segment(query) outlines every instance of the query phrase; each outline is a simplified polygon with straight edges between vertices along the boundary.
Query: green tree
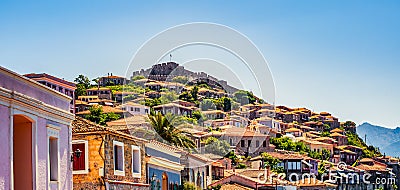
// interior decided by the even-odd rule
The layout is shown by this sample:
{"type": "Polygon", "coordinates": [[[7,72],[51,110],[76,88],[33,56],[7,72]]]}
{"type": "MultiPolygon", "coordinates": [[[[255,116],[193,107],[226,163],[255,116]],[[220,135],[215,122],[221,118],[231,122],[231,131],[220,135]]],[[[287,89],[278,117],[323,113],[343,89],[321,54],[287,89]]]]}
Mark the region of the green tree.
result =
{"type": "Polygon", "coordinates": [[[191,96],[193,99],[193,101],[197,101],[198,99],[198,92],[199,88],[196,86],[194,86],[190,92],[191,96]]]}
{"type": "Polygon", "coordinates": [[[211,109],[213,109],[211,110],[216,109],[216,107],[213,101],[214,100],[208,99],[203,99],[200,103],[200,108],[202,111],[206,111],[211,109]]]}
{"type": "Polygon", "coordinates": [[[244,90],[240,90],[236,91],[233,95],[234,97],[234,101],[238,102],[242,105],[248,104],[250,104],[248,103],[253,104],[256,100],[255,96],[250,92],[244,90]]]}
{"type": "Polygon", "coordinates": [[[232,107],[232,102],[233,102],[231,98],[225,97],[224,97],[214,100],[214,104],[216,105],[217,109],[218,109],[222,110],[226,112],[231,111],[232,107]]]}
{"type": "Polygon", "coordinates": [[[322,160],[329,160],[329,159],[331,156],[331,152],[330,151],[326,149],[322,149],[321,153],[322,152],[321,154],[322,160]]]}
{"type": "Polygon", "coordinates": [[[89,78],[81,74],[82,75],[80,75],[74,79],[74,81],[76,84],[76,91],[75,89],[76,99],[79,95],[80,96],[86,95],[86,89],[90,88],[90,82],[89,78]]]}
{"type": "Polygon", "coordinates": [[[181,122],[176,116],[171,114],[166,114],[164,117],[160,112],[156,112],[158,113],[148,115],[150,124],[159,135],[161,138],[170,143],[173,145],[185,148],[187,148],[191,149],[196,147],[194,143],[187,135],[189,135],[189,134],[181,130],[178,126],[182,124],[181,122]]]}
{"type": "Polygon", "coordinates": [[[279,173],[283,173],[283,168],[278,166],[278,165],[281,161],[278,159],[273,157],[269,154],[265,152],[264,152],[262,153],[261,154],[262,160],[264,164],[263,163],[264,168],[266,167],[271,169],[273,171],[279,173]]]}
{"type": "Polygon", "coordinates": [[[202,111],[196,110],[192,112],[192,117],[194,118],[199,122],[204,121],[205,120],[205,116],[200,112],[202,111]]]}
{"type": "Polygon", "coordinates": [[[186,84],[188,81],[189,80],[188,77],[184,76],[177,76],[173,78],[172,81],[173,82],[184,84],[186,84]]]}
{"type": "Polygon", "coordinates": [[[90,114],[85,116],[85,118],[91,121],[101,125],[106,125],[107,122],[119,119],[120,117],[120,115],[113,113],[104,113],[102,107],[103,106],[93,106],[89,108],[90,114]]]}
{"type": "Polygon", "coordinates": [[[182,186],[183,186],[183,190],[200,190],[202,189],[194,184],[194,183],[186,181],[182,186]]]}
{"type": "Polygon", "coordinates": [[[175,91],[166,91],[168,92],[164,92],[166,93],[162,95],[159,99],[162,105],[163,104],[169,103],[171,102],[178,99],[178,96],[175,91]]]}
{"type": "Polygon", "coordinates": [[[228,142],[224,140],[220,140],[214,137],[210,137],[206,139],[204,143],[205,143],[205,149],[206,153],[210,153],[218,155],[223,156],[227,155],[229,152],[230,146],[228,142]]]}
{"type": "Polygon", "coordinates": [[[132,80],[135,81],[143,79],[145,79],[145,77],[141,75],[137,75],[133,77],[132,80]]]}
{"type": "Polygon", "coordinates": [[[320,136],[323,137],[330,137],[330,132],[328,131],[323,131],[320,136]]]}

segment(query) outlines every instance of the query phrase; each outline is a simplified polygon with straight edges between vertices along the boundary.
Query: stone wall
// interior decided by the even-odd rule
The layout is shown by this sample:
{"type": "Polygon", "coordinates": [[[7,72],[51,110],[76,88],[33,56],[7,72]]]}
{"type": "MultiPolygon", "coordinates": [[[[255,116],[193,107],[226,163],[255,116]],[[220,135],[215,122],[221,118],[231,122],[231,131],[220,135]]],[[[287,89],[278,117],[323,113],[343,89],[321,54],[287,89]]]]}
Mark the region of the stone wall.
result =
{"type": "Polygon", "coordinates": [[[105,170],[107,179],[121,181],[137,183],[146,183],[146,171],[145,154],[144,145],[143,143],[117,136],[112,135],[108,135],[106,139],[105,146],[106,168],[105,170]],[[125,176],[114,175],[114,165],[113,144],[113,140],[124,143],[124,155],[125,159],[124,160],[125,176]],[[133,177],[132,172],[132,150],[131,145],[139,146],[141,150],[141,177],[139,178],[133,177]]]}
{"type": "Polygon", "coordinates": [[[101,156],[105,156],[103,150],[99,151],[100,145],[101,147],[102,140],[100,135],[73,135],[73,140],[88,140],[88,161],[89,165],[88,170],[88,174],[73,174],[73,189],[101,189],[102,186],[104,190],[104,187],[102,178],[99,174],[100,169],[104,167],[104,162],[101,156]]]}

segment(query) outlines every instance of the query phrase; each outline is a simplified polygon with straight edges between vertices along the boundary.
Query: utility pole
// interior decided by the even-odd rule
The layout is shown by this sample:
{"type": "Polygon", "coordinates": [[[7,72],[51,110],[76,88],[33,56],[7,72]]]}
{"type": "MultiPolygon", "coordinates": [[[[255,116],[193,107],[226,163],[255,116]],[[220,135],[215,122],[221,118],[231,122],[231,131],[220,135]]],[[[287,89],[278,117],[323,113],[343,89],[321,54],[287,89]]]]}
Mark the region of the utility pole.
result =
{"type": "Polygon", "coordinates": [[[367,143],[367,134],[365,134],[365,138],[364,139],[366,145],[367,143]]]}

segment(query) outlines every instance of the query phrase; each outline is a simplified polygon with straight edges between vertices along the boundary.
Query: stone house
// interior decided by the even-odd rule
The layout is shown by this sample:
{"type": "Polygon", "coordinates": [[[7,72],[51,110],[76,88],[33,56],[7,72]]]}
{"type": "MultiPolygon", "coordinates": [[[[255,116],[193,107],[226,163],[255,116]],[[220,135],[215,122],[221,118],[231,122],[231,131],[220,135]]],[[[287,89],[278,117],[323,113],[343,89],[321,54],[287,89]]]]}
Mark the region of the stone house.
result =
{"type": "Polygon", "coordinates": [[[108,75],[100,78],[99,81],[98,80],[100,86],[117,85],[122,85],[130,82],[124,77],[119,76],[115,76],[111,73],[108,73],[108,75]]]}
{"type": "Polygon", "coordinates": [[[191,116],[194,109],[193,107],[186,107],[179,104],[173,103],[166,103],[168,104],[164,104],[156,106],[153,107],[154,111],[159,112],[160,112],[163,114],[165,114],[170,113],[174,115],[178,115],[191,116]]]}
{"type": "Polygon", "coordinates": [[[74,117],[70,110],[71,97],[63,91],[55,90],[48,86],[29,79],[0,66],[0,144],[1,148],[0,161],[0,189],[47,189],[68,190],[72,188],[72,177],[70,156],[71,148],[71,130],[70,125],[74,117]]]}
{"type": "Polygon", "coordinates": [[[248,129],[244,128],[229,128],[231,129],[227,129],[225,133],[220,137],[221,139],[226,141],[230,144],[231,148],[241,155],[250,156],[254,156],[258,155],[262,152],[266,152],[273,151],[274,147],[270,145],[269,141],[270,137],[269,135],[262,134],[256,131],[252,131],[248,129]]]}
{"type": "Polygon", "coordinates": [[[111,129],[94,123],[79,117],[76,117],[72,124],[72,148],[75,153],[78,149],[82,152],[80,157],[73,156],[73,177],[74,189],[148,189],[149,185],[146,181],[147,174],[145,158],[145,146],[146,140],[137,138],[127,134],[120,132],[111,129]]]}

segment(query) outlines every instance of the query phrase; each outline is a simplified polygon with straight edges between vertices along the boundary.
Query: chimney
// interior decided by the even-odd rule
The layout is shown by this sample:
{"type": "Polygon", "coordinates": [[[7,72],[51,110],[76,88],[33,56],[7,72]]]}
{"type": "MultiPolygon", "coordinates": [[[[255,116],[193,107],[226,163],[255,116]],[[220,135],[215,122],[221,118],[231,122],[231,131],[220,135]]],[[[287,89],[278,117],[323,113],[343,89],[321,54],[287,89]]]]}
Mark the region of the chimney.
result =
{"type": "Polygon", "coordinates": [[[111,75],[112,76],[113,76],[112,72],[111,75]]]}

